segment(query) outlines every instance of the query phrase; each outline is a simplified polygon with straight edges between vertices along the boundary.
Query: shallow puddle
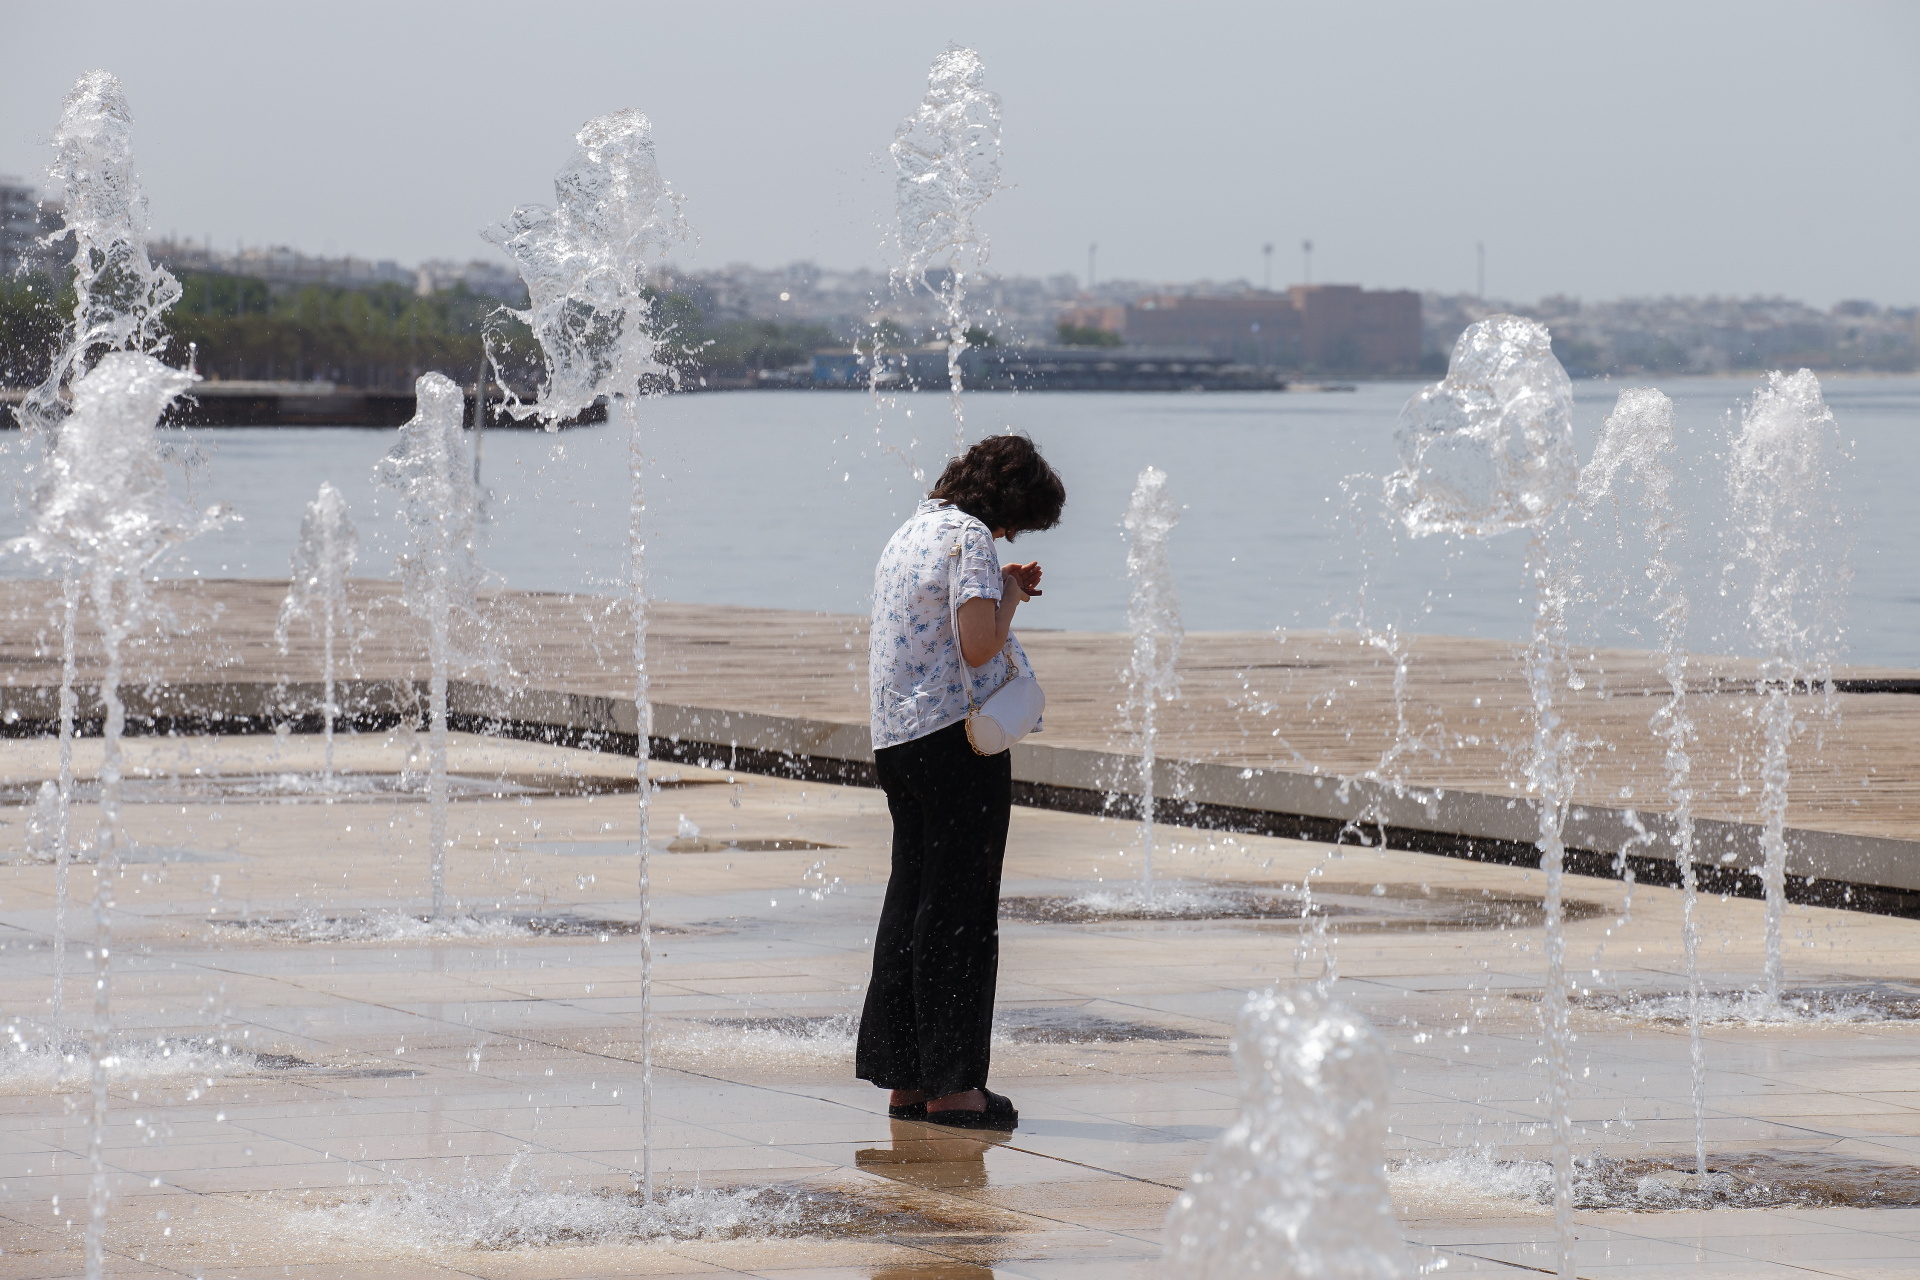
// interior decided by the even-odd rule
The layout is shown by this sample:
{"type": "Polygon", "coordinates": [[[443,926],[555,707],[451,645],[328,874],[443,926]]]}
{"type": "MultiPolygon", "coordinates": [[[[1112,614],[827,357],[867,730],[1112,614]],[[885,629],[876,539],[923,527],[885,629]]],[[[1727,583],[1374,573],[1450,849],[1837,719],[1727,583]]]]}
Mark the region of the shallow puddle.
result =
{"type": "MultiPolygon", "coordinates": [[[[427,779],[425,773],[336,773],[329,777],[318,773],[292,772],[288,773],[217,773],[130,777],[121,782],[123,804],[168,804],[222,802],[300,803],[345,803],[379,801],[426,801],[427,779]]],[[[636,792],[636,777],[551,773],[486,775],[449,774],[449,798],[453,800],[590,796],[636,792]]],[[[38,781],[0,785],[0,807],[32,805],[40,794],[38,781]]],[[[79,779],[74,783],[73,802],[92,805],[100,800],[100,785],[96,779],[79,779]]],[[[687,781],[675,779],[656,782],[656,787],[670,788],[711,784],[704,780],[687,781]]]]}
{"type": "MultiPolygon", "coordinates": [[[[1710,1155],[1705,1175],[1697,1173],[1690,1157],[1621,1158],[1596,1154],[1575,1160],[1573,1193],[1576,1209],[1640,1212],[1729,1209],[1920,1207],[1920,1166],[1806,1152],[1760,1151],[1710,1155]]],[[[1426,1160],[1407,1160],[1389,1171],[1396,1200],[1428,1205],[1426,1211],[1454,1215],[1465,1205],[1525,1204],[1532,1210],[1551,1208],[1553,1197],[1551,1166],[1544,1161],[1503,1160],[1476,1153],[1426,1160]]]]}
{"type": "Polygon", "coordinates": [[[735,838],[721,839],[680,837],[669,842],[663,847],[667,853],[723,852],[771,852],[834,849],[844,847],[796,838],[735,838]]]}
{"type": "Polygon", "coordinates": [[[1758,1152],[1709,1157],[1707,1175],[1696,1174],[1690,1161],[1596,1157],[1576,1165],[1575,1192],[1577,1208],[1661,1210],[1732,1208],[1912,1207],[1920,1204],[1920,1167],[1853,1158],[1794,1152],[1758,1152]]]}
{"type": "MultiPolygon", "coordinates": [[[[310,912],[295,917],[240,920],[216,920],[207,922],[216,933],[275,942],[325,944],[528,940],[538,938],[594,938],[601,941],[640,934],[638,920],[558,914],[455,915],[440,918],[392,911],[333,916],[310,912]]],[[[649,929],[656,936],[684,935],[697,930],[654,922],[649,929]]]]}
{"type": "Polygon", "coordinates": [[[857,1028],[857,1020],[848,1013],[827,1015],[772,1015],[704,1018],[699,1025],[754,1034],[812,1039],[850,1037],[857,1028]]]}
{"type": "MultiPolygon", "coordinates": [[[[177,1084],[196,1096],[217,1078],[285,1075],[303,1078],[347,1079],[412,1077],[421,1074],[418,1070],[382,1065],[375,1061],[327,1065],[285,1053],[257,1052],[225,1040],[202,1036],[162,1036],[149,1039],[117,1039],[105,1063],[108,1079],[113,1086],[158,1087],[177,1084]]],[[[0,1094],[47,1093],[84,1089],[90,1085],[91,1065],[87,1043],[72,1039],[58,1045],[27,1039],[16,1025],[14,1042],[0,1053],[0,1094]]]]}
{"type": "Polygon", "coordinates": [[[295,1230],[324,1239],[354,1238],[399,1244],[422,1250],[509,1250],[686,1241],[765,1239],[865,1239],[916,1242],[963,1236],[975,1244],[1019,1225],[1011,1215],[885,1181],[846,1187],[791,1183],[757,1186],[674,1188],[659,1191],[650,1204],[633,1188],[586,1188],[519,1176],[515,1161],[496,1177],[400,1183],[360,1200],[324,1202],[319,1195],[301,1197],[295,1213],[295,1230]]]}
{"type": "MultiPolygon", "coordinates": [[[[241,855],[227,852],[135,843],[122,849],[118,855],[118,861],[125,865],[226,862],[240,862],[241,855]]],[[[0,859],[0,865],[56,865],[57,854],[49,848],[30,849],[13,859],[0,859]]],[[[89,846],[75,849],[69,854],[69,863],[77,866],[97,864],[98,858],[96,850],[89,846]]]]}
{"type": "Polygon", "coordinates": [[[1067,924],[1142,921],[1227,920],[1297,920],[1302,917],[1303,899],[1297,894],[1264,889],[1169,886],[1149,896],[1132,889],[1113,892],[1094,891],[1077,895],[1014,896],[1001,899],[1000,918],[1025,922],[1067,924]]]}
{"type": "MultiPolygon", "coordinates": [[[[1920,989],[1884,983],[1859,983],[1787,989],[1777,1001],[1759,990],[1716,990],[1701,992],[1698,1013],[1703,1024],[1723,1027],[1840,1024],[1920,1020],[1920,989]]],[[[1580,993],[1572,999],[1577,1006],[1627,1019],[1663,1025],[1686,1025],[1689,1020],[1689,998],[1685,991],[1648,990],[1580,993]]]]}
{"type": "MultiPolygon", "coordinates": [[[[1090,891],[1074,895],[1033,895],[1006,897],[1001,904],[1001,918],[1032,923],[1067,924],[1204,921],[1299,921],[1308,917],[1327,919],[1338,930],[1400,931],[1541,927],[1545,919],[1544,903],[1538,897],[1425,885],[1324,883],[1314,886],[1310,898],[1295,885],[1266,886],[1227,882],[1173,882],[1144,894],[1138,886],[1090,891]]],[[[1605,905],[1572,898],[1563,904],[1567,920],[1583,920],[1607,913],[1605,905]]]]}
{"type": "Polygon", "coordinates": [[[1148,1023],[1113,1019],[1075,1007],[1011,1008],[999,1010],[994,1017],[995,1038],[1023,1044],[1079,1044],[1202,1040],[1216,1038],[1190,1031],[1148,1023]]]}

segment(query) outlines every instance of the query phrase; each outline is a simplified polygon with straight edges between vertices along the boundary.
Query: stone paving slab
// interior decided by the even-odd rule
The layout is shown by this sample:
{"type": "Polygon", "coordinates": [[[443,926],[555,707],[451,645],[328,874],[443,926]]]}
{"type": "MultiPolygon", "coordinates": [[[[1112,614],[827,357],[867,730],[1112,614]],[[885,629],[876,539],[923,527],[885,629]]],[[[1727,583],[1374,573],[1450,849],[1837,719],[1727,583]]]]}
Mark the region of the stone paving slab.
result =
{"type": "MultiPolygon", "coordinates": [[[[657,851],[651,861],[662,933],[656,963],[656,1169],[667,1186],[801,1184],[861,1197],[907,1194],[961,1225],[931,1234],[887,1229],[862,1238],[465,1248],[379,1198],[530,1214],[542,1188],[623,1193],[638,1167],[638,943],[626,935],[295,944],[234,925],[360,908],[418,912],[426,899],[425,807],[406,795],[333,804],[246,800],[130,803],[125,820],[136,842],[231,850],[232,862],[127,865],[116,886],[115,1018],[127,1034],[222,1041],[310,1064],[155,1075],[117,1083],[106,1151],[116,1172],[112,1275],[478,1276],[1101,1277],[1155,1275],[1165,1207],[1238,1106],[1226,1046],[1245,991],[1337,968],[1336,992],[1374,1020],[1395,1050],[1392,1159],[1435,1160],[1475,1149],[1510,1159],[1544,1156],[1537,927],[1344,929],[1336,916],[1325,945],[1276,920],[1003,925],[1002,1011],[1058,1010],[1192,1038],[997,1043],[995,1081],[1022,1106],[1023,1129],[998,1141],[886,1119],[883,1095],[852,1079],[848,1015],[857,1012],[886,861],[885,810],[876,792],[670,766],[653,804],[662,847],[682,816],[718,839],[806,838],[825,849],[657,851]],[[758,1031],[743,1018],[841,1019],[758,1031]],[[360,1228],[324,1227],[327,1212],[363,1214],[360,1228]],[[511,1164],[518,1190],[484,1196],[511,1164]]],[[[1808,1151],[1920,1166],[1920,1024],[1710,1028],[1708,1142],[1716,1153],[1808,1151]]],[[[1920,1208],[1579,1214],[1581,1275],[1920,1275],[1920,1208]]],[[[636,840],[635,797],[616,793],[473,796],[453,805],[450,890],[465,911],[629,919],[636,913],[633,857],[553,855],[543,845],[636,840]]],[[[0,1088],[0,1277],[78,1275],[87,1134],[84,1095],[8,1067],[0,1088]]],[[[1693,1145],[1684,1029],[1576,1010],[1578,1149],[1612,1156],[1686,1155],[1693,1145]]],[[[1447,859],[1161,828],[1161,875],[1283,888],[1317,872],[1321,882],[1537,896],[1539,873],[1447,859]]],[[[1459,1187],[1432,1194],[1396,1175],[1396,1203],[1418,1256],[1451,1272],[1532,1274],[1551,1265],[1552,1220],[1538,1204],[1459,1187]]],[[[1568,894],[1597,908],[1569,927],[1569,953],[1587,989],[1671,988],[1680,970],[1676,895],[1640,885],[1627,913],[1621,884],[1573,877],[1568,894]]],[[[1911,983],[1920,973],[1920,923],[1796,906],[1787,921],[1794,982],[1911,983]]],[[[1009,849],[1009,893],[1071,892],[1128,876],[1136,827],[1110,820],[1022,808],[1009,849]]],[[[47,1016],[52,868],[16,860],[0,866],[0,1010],[30,1037],[47,1016]]],[[[318,744],[297,736],[134,743],[145,768],[263,773],[313,769],[318,744]]],[[[459,736],[454,768],[467,776],[619,776],[625,762],[584,752],[459,736]]],[[[1709,897],[1700,906],[1715,981],[1750,983],[1760,967],[1759,904],[1709,897]]],[[[343,743],[357,768],[399,773],[422,744],[404,730],[343,743]]],[[[84,1017],[88,965],[84,914],[75,918],[66,1005],[84,1017]]],[[[38,743],[0,745],[0,771],[31,782],[51,764],[38,743]]],[[[0,810],[0,860],[24,852],[22,810],[0,810]]]]}

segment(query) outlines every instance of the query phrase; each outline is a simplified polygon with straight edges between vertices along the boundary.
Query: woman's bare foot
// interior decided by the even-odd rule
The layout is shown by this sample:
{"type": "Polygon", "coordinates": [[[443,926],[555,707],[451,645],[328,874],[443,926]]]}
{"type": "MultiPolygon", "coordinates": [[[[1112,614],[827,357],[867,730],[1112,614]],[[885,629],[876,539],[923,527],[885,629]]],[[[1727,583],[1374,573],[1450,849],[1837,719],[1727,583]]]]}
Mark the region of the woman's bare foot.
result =
{"type": "Polygon", "coordinates": [[[923,1090],[916,1089],[910,1090],[896,1090],[890,1092],[890,1106],[905,1106],[919,1103],[925,1100],[925,1094],[923,1090]]]}
{"type": "Polygon", "coordinates": [[[969,1111],[983,1111],[987,1104],[985,1093],[980,1089],[973,1089],[928,1100],[926,1105],[930,1114],[952,1110],[969,1111]]]}

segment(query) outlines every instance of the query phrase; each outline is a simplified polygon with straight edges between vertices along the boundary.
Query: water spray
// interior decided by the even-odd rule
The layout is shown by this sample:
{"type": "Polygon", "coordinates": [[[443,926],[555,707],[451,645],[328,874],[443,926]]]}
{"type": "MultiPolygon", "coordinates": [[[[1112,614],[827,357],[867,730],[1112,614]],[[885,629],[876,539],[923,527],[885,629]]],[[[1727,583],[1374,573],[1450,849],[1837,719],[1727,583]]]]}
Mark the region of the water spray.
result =
{"type": "Polygon", "coordinates": [[[224,508],[195,511],[171,495],[164,472],[156,426],[168,405],[198,379],[145,354],[115,351],[103,356],[70,387],[71,406],[34,487],[32,530],[13,544],[44,563],[59,563],[85,587],[101,629],[105,662],[99,690],[104,712],[93,922],[94,995],[88,1053],[91,1082],[89,1223],[86,1246],[88,1280],[98,1280],[104,1269],[104,1231],[111,1195],[105,1146],[113,1036],[110,953],[114,890],[126,844],[121,826],[122,746],[127,717],[121,691],[125,642],[147,609],[146,575],[158,560],[185,541],[226,521],[224,508]]]}
{"type": "MultiPolygon", "coordinates": [[[[658,169],[650,121],[639,111],[628,110],[588,121],[576,136],[576,152],[556,178],[556,206],[521,206],[503,223],[482,233],[517,262],[531,298],[528,309],[510,313],[531,327],[546,359],[546,380],[532,405],[522,402],[502,378],[505,411],[517,419],[538,416],[551,430],[606,396],[612,400],[627,431],[630,492],[628,588],[634,631],[633,657],[638,819],[641,985],[640,1003],[642,1164],[639,1185],[645,1202],[653,1199],[651,946],[649,737],[651,726],[650,671],[647,660],[648,598],[646,580],[644,445],[638,401],[673,384],[674,372],[660,359],[664,328],[650,291],[651,275],[668,250],[688,235],[675,195],[658,169]]],[[[488,357],[497,379],[501,372],[490,342],[488,357]]]]}
{"type": "Polygon", "coordinates": [[[1384,1165],[1391,1063],[1388,1046],[1367,1020],[1314,985],[1250,995],[1240,1012],[1232,1052],[1243,1090],[1240,1116],[1212,1146],[1167,1215],[1165,1274],[1173,1280],[1319,1280],[1326,1277],[1410,1280],[1418,1273],[1395,1221],[1384,1165]]]}
{"type": "Polygon", "coordinates": [[[1733,549],[1749,580],[1748,631],[1762,654],[1756,690],[1764,699],[1760,717],[1763,735],[1761,819],[1762,877],[1765,895],[1765,992],[1777,1005],[1785,989],[1782,933],[1787,853],[1786,822],[1790,776],[1789,749],[1805,725],[1791,702],[1795,692],[1823,693],[1821,712],[1834,712],[1832,669],[1840,638],[1840,605],[1849,576],[1845,555],[1831,556],[1840,517],[1835,498],[1835,469],[1843,457],[1834,419],[1814,374],[1804,369],[1791,375],[1773,371],[1746,408],[1733,447],[1728,477],[1733,549]]]}
{"type": "Polygon", "coordinates": [[[409,533],[409,545],[399,558],[403,599],[427,631],[429,656],[429,802],[431,911],[434,921],[445,919],[448,840],[448,691],[454,618],[473,613],[478,574],[475,550],[477,499],[470,448],[464,437],[464,396],[460,387],[444,375],[429,372],[416,380],[416,414],[400,428],[401,439],[375,468],[379,483],[402,494],[402,516],[409,533]]]}
{"type": "Polygon", "coordinates": [[[1612,491],[1617,473],[1639,480],[1639,501],[1649,548],[1645,569],[1652,586],[1650,603],[1659,629],[1663,673],[1669,694],[1650,719],[1655,735],[1663,742],[1667,797],[1671,808],[1673,857],[1682,885],[1682,937],[1687,987],[1686,1002],[1695,1131],[1696,1174],[1705,1176],[1705,1055],[1701,1024],[1697,877],[1690,744],[1695,731],[1686,689],[1686,634],[1691,604],[1672,553],[1684,534],[1684,521],[1672,494],[1675,414],[1671,399],[1655,389],[1631,388],[1622,391],[1580,480],[1581,501],[1591,508],[1612,491]]]}
{"type": "Polygon", "coordinates": [[[1534,622],[1523,661],[1534,710],[1534,733],[1524,778],[1538,808],[1537,845],[1544,877],[1547,978],[1542,1007],[1547,1046],[1559,1274],[1573,1276],[1572,1194],[1571,1045],[1563,895],[1564,829],[1575,783],[1574,742],[1556,707],[1556,690],[1570,679],[1566,617],[1572,582],[1564,545],[1566,511],[1577,495],[1578,463],[1572,440],[1572,382],[1554,355],[1546,326],[1504,313],[1479,321],[1463,332],[1452,353],[1447,378],[1419,392],[1403,409],[1396,444],[1402,466],[1385,482],[1386,499],[1411,535],[1487,538],[1523,528],[1531,535],[1525,564],[1534,594],[1534,622]]]}
{"type": "Polygon", "coordinates": [[[167,341],[160,323],[182,292],[174,277],[147,258],[147,203],[133,160],[131,111],[119,81],[105,70],[83,74],[65,99],[48,176],[64,195],[63,226],[45,240],[51,250],[70,239],[75,301],[44,380],[17,406],[16,416],[41,452],[34,469],[32,529],[14,545],[62,569],[62,673],[55,831],[56,891],[51,1031],[58,1053],[64,1034],[69,869],[72,858],[73,739],[77,730],[76,618],[84,596],[92,600],[106,646],[101,815],[96,844],[98,867],[93,907],[95,984],[88,1064],[93,1091],[89,1144],[91,1171],[86,1257],[87,1280],[104,1275],[104,1231],[111,1196],[104,1147],[108,1108],[107,1075],[112,1036],[110,926],[122,840],[119,830],[120,743],[126,719],[120,693],[122,645],[145,603],[144,575],[167,551],[226,518],[219,508],[196,514],[170,497],[153,433],[165,408],[197,378],[159,363],[167,341]]]}
{"type": "Polygon", "coordinates": [[[148,214],[146,198],[133,161],[133,119],[124,91],[112,73],[97,69],[79,77],[64,102],[61,120],[51,140],[57,156],[47,171],[50,184],[64,192],[63,226],[45,238],[50,250],[70,240],[75,300],[45,380],[29,392],[16,411],[20,422],[36,436],[59,423],[69,411],[69,387],[111,351],[131,351],[157,356],[165,352],[164,313],[182,297],[181,285],[164,267],[155,266],[147,255],[148,214]]]}
{"type": "Polygon", "coordinates": [[[898,264],[892,276],[896,290],[928,289],[934,293],[944,313],[948,336],[949,399],[955,425],[954,457],[964,452],[966,443],[963,403],[963,357],[969,346],[965,297],[970,278],[980,273],[990,256],[987,236],[975,223],[976,214],[998,188],[1002,155],[999,97],[984,88],[984,66],[976,51],[955,45],[938,56],[931,66],[927,91],[918,109],[899,126],[889,150],[896,167],[898,264]]]}
{"type": "Polygon", "coordinates": [[[1155,833],[1155,775],[1158,737],[1157,708],[1177,695],[1179,682],[1175,666],[1184,634],[1168,553],[1168,539],[1179,518],[1179,506],[1166,494],[1166,472],[1150,466],[1139,473],[1123,523],[1129,545],[1127,561],[1131,592],[1128,615],[1132,644],[1128,675],[1140,749],[1139,793],[1142,852],[1141,894],[1144,901],[1154,895],[1153,864],[1155,833]]]}
{"type": "Polygon", "coordinates": [[[323,637],[323,679],[324,787],[332,790],[336,722],[340,709],[336,691],[336,635],[344,632],[351,643],[355,631],[347,607],[346,584],[359,550],[358,534],[348,516],[345,498],[330,483],[322,482],[314,500],[307,505],[292,560],[289,587],[274,632],[282,654],[288,651],[291,625],[299,618],[309,619],[323,637]]]}
{"type": "MultiPolygon", "coordinates": [[[[51,139],[56,154],[47,177],[64,195],[62,227],[44,238],[49,249],[58,251],[67,240],[75,302],[51,359],[48,376],[16,408],[17,419],[44,454],[70,407],[71,385],[110,351],[132,351],[158,356],[167,344],[160,322],[182,293],[177,280],[147,256],[148,207],[133,159],[133,119],[123,88],[111,73],[97,69],[80,76],[64,101],[61,119],[51,139]]],[[[54,986],[50,1022],[55,1040],[63,1034],[69,868],[73,852],[71,825],[73,743],[77,717],[76,623],[85,592],[74,561],[62,558],[62,680],[59,694],[58,817],[55,832],[54,986]]]]}

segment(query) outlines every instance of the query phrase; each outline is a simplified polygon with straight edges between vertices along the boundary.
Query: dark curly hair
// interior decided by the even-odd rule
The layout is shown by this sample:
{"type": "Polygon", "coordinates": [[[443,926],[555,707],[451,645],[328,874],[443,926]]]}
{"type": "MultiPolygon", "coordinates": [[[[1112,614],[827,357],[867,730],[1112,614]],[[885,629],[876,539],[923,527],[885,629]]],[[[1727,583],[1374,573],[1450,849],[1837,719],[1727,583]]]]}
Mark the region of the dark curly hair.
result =
{"type": "Polygon", "coordinates": [[[1020,533],[1049,529],[1058,524],[1066,498],[1063,482],[1028,437],[1007,433],[986,438],[949,462],[928,497],[943,500],[995,530],[1003,529],[1009,542],[1020,533]]]}

